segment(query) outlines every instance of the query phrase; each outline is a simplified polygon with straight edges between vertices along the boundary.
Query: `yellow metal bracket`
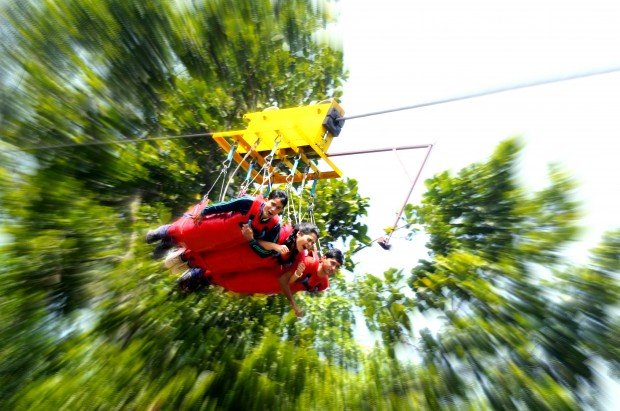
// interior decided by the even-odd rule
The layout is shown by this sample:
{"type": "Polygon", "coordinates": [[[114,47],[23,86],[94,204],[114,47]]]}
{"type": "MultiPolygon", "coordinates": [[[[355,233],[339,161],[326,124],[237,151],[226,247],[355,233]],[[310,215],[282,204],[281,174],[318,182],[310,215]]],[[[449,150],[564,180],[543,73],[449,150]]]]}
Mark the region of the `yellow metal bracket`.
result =
{"type": "MultiPolygon", "coordinates": [[[[213,133],[212,137],[227,154],[233,145],[237,145],[232,159],[247,171],[252,160],[263,168],[266,163],[265,158],[271,153],[276,141],[278,142],[270,171],[272,183],[299,182],[304,178],[304,167],[307,172],[306,180],[337,178],[342,176],[342,172],[328,157],[326,153],[334,137],[338,135],[343,124],[344,111],[334,99],[330,101],[313,105],[286,109],[269,109],[264,111],[244,114],[244,118],[248,123],[247,129],[213,133]],[[291,179],[291,159],[299,156],[300,164],[291,179]],[[284,166],[282,171],[280,164],[284,166]]],[[[263,183],[261,174],[253,169],[253,176],[259,183],[263,183]]]]}

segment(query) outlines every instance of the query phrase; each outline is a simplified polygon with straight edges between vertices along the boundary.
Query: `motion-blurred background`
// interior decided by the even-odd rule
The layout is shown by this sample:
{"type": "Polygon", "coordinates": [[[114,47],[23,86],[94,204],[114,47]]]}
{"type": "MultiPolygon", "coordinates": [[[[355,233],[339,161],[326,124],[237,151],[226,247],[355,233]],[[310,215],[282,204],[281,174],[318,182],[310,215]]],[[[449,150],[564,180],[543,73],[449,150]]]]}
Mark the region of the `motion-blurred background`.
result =
{"type": "MultiPolygon", "coordinates": [[[[620,232],[615,215],[583,261],[570,258],[566,251],[580,242],[586,213],[579,199],[582,188],[569,167],[553,166],[535,184],[522,178],[529,137],[498,134],[485,156],[455,167],[435,159],[415,199],[405,209],[393,239],[417,245],[420,255],[396,247],[387,252],[374,245],[377,227],[386,228],[368,213],[382,201],[397,212],[410,182],[394,184],[395,174],[381,175],[389,160],[357,159],[344,179],[319,182],[314,212],[324,246],[332,244],[347,251],[346,268],[323,294],[298,296],[306,316],[298,321],[282,296],[237,296],[215,288],[184,296],[175,291],[175,277],[151,257],[143,236],[148,228],[172,221],[204,195],[216,180],[225,156],[205,133],[241,128],[243,114],[273,106],[293,107],[334,97],[341,100],[348,115],[364,109],[357,97],[362,83],[352,83],[359,67],[345,61],[352,34],[344,24],[351,2],[263,0],[248,1],[78,0],[22,1],[0,1],[0,226],[0,404],[10,409],[613,409],[619,370],[620,322],[618,318],[620,232]],[[372,170],[380,184],[368,191],[363,169],[372,170]],[[376,269],[378,260],[388,268],[376,269]]],[[[406,67],[411,58],[402,47],[384,59],[371,52],[393,40],[387,35],[367,48],[368,63],[377,64],[375,86],[396,106],[417,102],[406,89],[382,88],[382,67],[406,67]]],[[[354,133],[354,119],[346,124],[336,148],[398,144],[388,138],[408,131],[383,125],[369,136],[354,133]]],[[[378,17],[403,15],[389,2],[359,2],[378,17]]],[[[609,202],[618,197],[618,165],[610,165],[609,202]]],[[[618,145],[610,139],[597,150],[618,155],[618,145]]],[[[438,136],[428,134],[410,143],[436,143],[438,136]]],[[[599,16],[614,15],[597,1],[599,16]]],[[[420,158],[405,161],[416,172],[420,158]]],[[[477,14],[483,5],[458,12],[477,14]]],[[[582,137],[592,143],[598,129],[582,137]]],[[[369,85],[366,95],[381,94],[369,85]]],[[[359,39],[368,40],[358,26],[359,39]]],[[[543,13],[558,11],[549,5],[543,13]]]]}

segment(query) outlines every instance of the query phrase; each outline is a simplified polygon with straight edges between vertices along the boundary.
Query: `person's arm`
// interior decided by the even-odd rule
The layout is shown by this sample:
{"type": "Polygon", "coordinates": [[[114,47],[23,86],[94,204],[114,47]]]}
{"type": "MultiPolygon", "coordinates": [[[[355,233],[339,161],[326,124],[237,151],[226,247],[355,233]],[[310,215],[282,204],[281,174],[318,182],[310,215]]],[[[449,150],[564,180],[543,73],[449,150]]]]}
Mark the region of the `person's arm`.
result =
{"type": "Polygon", "coordinates": [[[202,217],[213,214],[229,212],[239,212],[244,214],[249,211],[254,201],[252,197],[246,196],[238,198],[208,206],[203,209],[200,214],[202,217]]]}
{"type": "Polygon", "coordinates": [[[273,243],[277,243],[280,235],[281,228],[281,224],[277,222],[272,228],[261,234],[260,238],[257,239],[273,243]]]}
{"type": "Polygon", "coordinates": [[[289,272],[286,272],[279,277],[279,283],[283,293],[286,297],[290,303],[297,317],[303,317],[303,312],[297,305],[294,298],[291,290],[288,283],[289,277],[289,272]]]}
{"type": "Polygon", "coordinates": [[[288,252],[289,250],[287,246],[286,245],[278,244],[274,242],[271,242],[263,240],[257,240],[258,245],[264,249],[265,250],[274,252],[270,254],[276,253],[279,254],[284,254],[288,252]]]}
{"type": "Polygon", "coordinates": [[[290,284],[298,280],[303,274],[306,267],[304,263],[302,261],[297,267],[291,276],[290,275],[289,284],[290,284]]]}
{"type": "Polygon", "coordinates": [[[288,247],[267,241],[261,240],[255,240],[253,232],[251,228],[248,224],[244,224],[241,228],[242,234],[244,238],[248,241],[251,248],[259,257],[264,258],[277,255],[283,252],[288,252],[288,247]]]}
{"type": "Polygon", "coordinates": [[[271,251],[270,255],[280,254],[284,254],[289,252],[289,248],[285,245],[277,243],[281,228],[279,223],[273,227],[269,230],[262,234],[260,238],[257,238],[258,243],[257,245],[263,249],[261,250],[257,247],[253,247],[255,252],[260,255],[262,255],[262,250],[271,251]]]}

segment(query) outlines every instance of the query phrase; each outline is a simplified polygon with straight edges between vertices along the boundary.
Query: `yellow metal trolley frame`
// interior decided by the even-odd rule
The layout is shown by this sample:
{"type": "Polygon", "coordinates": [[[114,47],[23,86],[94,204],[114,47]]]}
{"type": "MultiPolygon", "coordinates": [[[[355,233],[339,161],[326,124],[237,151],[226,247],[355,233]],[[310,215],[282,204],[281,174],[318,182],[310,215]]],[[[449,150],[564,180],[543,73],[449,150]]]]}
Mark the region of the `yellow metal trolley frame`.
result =
{"type": "MultiPolygon", "coordinates": [[[[334,137],[338,135],[344,123],[344,111],[334,99],[330,101],[313,105],[286,109],[276,109],[244,114],[244,120],[248,122],[247,129],[212,133],[212,137],[227,154],[235,144],[233,160],[247,171],[251,168],[249,163],[254,162],[262,168],[268,165],[271,183],[302,182],[306,173],[305,180],[337,178],[342,177],[342,172],[328,157],[326,153],[334,137]],[[294,170],[291,161],[294,157],[307,167],[299,166],[294,170]],[[275,146],[273,163],[268,164],[266,158],[272,151],[275,146]],[[285,163],[287,170],[278,170],[277,163],[285,163]],[[325,163],[321,165],[323,169],[318,168],[320,159],[325,163]]],[[[253,169],[252,176],[258,183],[263,183],[263,176],[253,169]]]]}

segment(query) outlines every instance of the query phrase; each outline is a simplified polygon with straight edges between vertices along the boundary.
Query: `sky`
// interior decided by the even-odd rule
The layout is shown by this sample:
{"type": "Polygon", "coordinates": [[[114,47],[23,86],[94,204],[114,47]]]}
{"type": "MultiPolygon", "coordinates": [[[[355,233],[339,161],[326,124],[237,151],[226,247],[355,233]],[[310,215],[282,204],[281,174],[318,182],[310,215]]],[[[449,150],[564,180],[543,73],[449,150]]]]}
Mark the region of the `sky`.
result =
{"type": "MultiPolygon", "coordinates": [[[[581,1],[496,1],[342,0],[333,7],[339,22],[330,31],[330,38],[343,49],[345,65],[349,73],[340,101],[347,117],[533,82],[568,77],[578,74],[620,68],[620,2],[605,0],[581,1]]],[[[456,172],[472,162],[485,161],[501,141],[512,136],[522,136],[526,144],[519,176],[526,187],[541,189],[547,184],[547,168],[550,163],[559,163],[576,179],[580,187],[576,196],[584,204],[583,234],[580,242],[567,250],[567,258],[579,263],[586,263],[589,249],[598,243],[604,231],[620,225],[619,165],[620,145],[620,76],[619,72],[560,82],[429,107],[349,120],[330,148],[331,153],[355,150],[433,143],[434,147],[410,200],[414,204],[424,191],[423,180],[446,169],[456,172]]],[[[372,239],[382,235],[385,228],[393,224],[425,155],[424,149],[336,158],[332,160],[350,177],[359,180],[361,194],[370,197],[371,205],[367,221],[372,239]]],[[[389,255],[376,246],[359,253],[359,260],[370,272],[381,272],[388,267],[412,265],[425,255],[423,236],[409,243],[394,235],[389,255]]]]}
{"type": "MultiPolygon", "coordinates": [[[[526,83],[569,77],[579,74],[620,68],[620,2],[608,0],[521,1],[451,0],[342,0],[333,7],[339,22],[329,29],[329,39],[343,49],[345,65],[349,72],[340,101],[347,117],[428,102],[526,83]]],[[[526,144],[522,154],[519,178],[525,187],[537,190],[546,186],[548,164],[559,163],[580,184],[575,197],[583,203],[583,233],[579,241],[566,250],[566,260],[580,264],[588,262],[588,250],[597,245],[606,230],[620,227],[620,71],[612,73],[495,94],[488,96],[429,107],[349,120],[329,149],[330,153],[432,143],[434,147],[409,202],[416,204],[424,191],[424,180],[445,169],[455,172],[472,163],[485,161],[501,141],[512,136],[521,136],[526,144]]],[[[371,199],[367,222],[371,239],[383,235],[384,228],[392,226],[425,155],[423,150],[405,151],[332,158],[345,175],[358,180],[361,194],[371,199]]],[[[396,233],[391,241],[391,251],[385,251],[375,245],[356,254],[358,269],[354,275],[379,274],[391,267],[413,267],[426,253],[423,234],[407,242],[396,233]]],[[[620,400],[620,384],[606,377],[603,383],[608,407],[620,400]]]]}

